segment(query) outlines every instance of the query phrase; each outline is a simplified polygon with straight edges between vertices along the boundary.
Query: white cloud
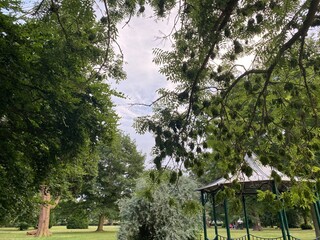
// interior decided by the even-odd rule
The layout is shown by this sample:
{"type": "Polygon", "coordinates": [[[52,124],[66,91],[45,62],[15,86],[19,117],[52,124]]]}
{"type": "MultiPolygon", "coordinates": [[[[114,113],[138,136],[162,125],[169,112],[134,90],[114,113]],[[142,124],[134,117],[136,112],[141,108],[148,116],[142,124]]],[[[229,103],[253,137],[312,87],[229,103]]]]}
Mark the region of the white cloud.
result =
{"type": "Polygon", "coordinates": [[[151,150],[154,144],[154,139],[150,133],[142,135],[137,134],[132,126],[136,117],[151,114],[153,108],[149,107],[136,105],[132,106],[132,103],[149,104],[158,97],[156,92],[159,88],[168,86],[172,88],[172,84],[167,82],[164,77],[159,74],[159,67],[152,62],[153,58],[152,52],[153,48],[161,47],[162,48],[170,48],[171,44],[168,40],[166,43],[158,39],[161,35],[161,32],[170,33],[173,24],[166,21],[159,21],[155,22],[154,18],[146,17],[133,17],[128,25],[123,28],[119,28],[119,43],[123,52],[126,63],[124,67],[127,74],[127,79],[117,84],[113,85],[113,87],[127,96],[127,99],[114,98],[116,105],[116,111],[121,118],[120,123],[120,128],[131,136],[136,142],[139,150],[147,155],[147,161],[151,160],[151,150]]]}

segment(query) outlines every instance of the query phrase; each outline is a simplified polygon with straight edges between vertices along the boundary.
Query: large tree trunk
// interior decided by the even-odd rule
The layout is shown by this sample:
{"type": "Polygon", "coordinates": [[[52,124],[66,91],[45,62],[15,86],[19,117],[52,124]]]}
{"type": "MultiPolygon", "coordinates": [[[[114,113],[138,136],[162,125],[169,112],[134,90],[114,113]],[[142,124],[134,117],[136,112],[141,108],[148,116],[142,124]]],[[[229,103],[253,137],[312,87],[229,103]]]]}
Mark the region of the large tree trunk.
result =
{"type": "Polygon", "coordinates": [[[44,185],[40,187],[40,191],[42,200],[42,203],[40,208],[40,212],[39,216],[37,229],[35,233],[36,238],[37,237],[47,237],[51,235],[51,232],[49,231],[50,211],[52,209],[57,205],[60,199],[60,197],[58,197],[55,201],[53,205],[51,202],[51,195],[47,186],[44,185]]]}
{"type": "Polygon", "coordinates": [[[99,221],[97,230],[95,230],[99,232],[104,231],[103,228],[105,220],[105,217],[102,213],[99,217],[99,221]]]}

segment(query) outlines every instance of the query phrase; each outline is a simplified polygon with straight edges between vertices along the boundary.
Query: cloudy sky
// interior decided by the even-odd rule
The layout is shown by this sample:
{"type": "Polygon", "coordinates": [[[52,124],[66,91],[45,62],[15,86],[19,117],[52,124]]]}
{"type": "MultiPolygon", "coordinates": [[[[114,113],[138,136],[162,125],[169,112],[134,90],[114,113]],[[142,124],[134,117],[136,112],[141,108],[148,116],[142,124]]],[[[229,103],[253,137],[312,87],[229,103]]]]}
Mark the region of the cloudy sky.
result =
{"type": "Polygon", "coordinates": [[[128,25],[121,24],[119,31],[119,43],[122,49],[126,63],[124,67],[127,74],[127,79],[112,86],[126,95],[127,99],[114,98],[117,113],[121,116],[120,127],[124,132],[129,134],[136,142],[138,149],[147,156],[147,161],[152,160],[151,149],[154,144],[154,140],[151,134],[140,135],[136,133],[132,126],[135,118],[139,116],[144,116],[152,113],[151,107],[141,106],[131,106],[130,104],[136,103],[149,104],[158,97],[156,90],[163,87],[170,87],[170,83],[166,81],[165,77],[158,73],[159,67],[152,62],[153,56],[151,51],[155,48],[164,48],[168,49],[171,45],[170,41],[161,39],[165,34],[169,34],[173,25],[174,16],[170,16],[170,20],[160,21],[162,20],[155,21],[152,11],[147,10],[144,16],[137,17],[133,17],[128,25]]]}

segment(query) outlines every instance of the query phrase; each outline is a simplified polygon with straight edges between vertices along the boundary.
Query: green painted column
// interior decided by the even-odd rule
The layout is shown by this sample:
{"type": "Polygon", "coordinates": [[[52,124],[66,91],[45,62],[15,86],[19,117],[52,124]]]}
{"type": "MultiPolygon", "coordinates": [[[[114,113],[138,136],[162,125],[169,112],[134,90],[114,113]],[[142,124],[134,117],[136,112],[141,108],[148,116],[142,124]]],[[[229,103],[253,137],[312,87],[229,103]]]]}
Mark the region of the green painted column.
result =
{"type": "MultiPolygon", "coordinates": [[[[318,207],[319,211],[320,209],[320,201],[319,194],[316,188],[315,189],[315,195],[317,198],[316,203],[318,207]]],[[[320,215],[320,212],[319,213],[320,215]]]]}
{"type": "Polygon", "coordinates": [[[214,225],[215,231],[215,238],[217,238],[218,234],[217,222],[216,210],[215,203],[215,194],[212,194],[212,203],[213,219],[215,223],[214,225]]]}
{"type": "Polygon", "coordinates": [[[206,203],[204,193],[204,191],[201,191],[201,200],[203,208],[203,226],[204,236],[204,240],[207,240],[208,239],[207,234],[206,218],[205,203],[206,203]]]}
{"type": "MultiPolygon", "coordinates": [[[[319,216],[320,214],[320,205],[319,196],[317,202],[316,200],[316,205],[318,206],[319,212],[319,216]]],[[[319,222],[319,224],[320,224],[320,223],[319,222]]]]}
{"type": "Polygon", "coordinates": [[[314,204],[315,212],[319,228],[320,228],[320,214],[319,210],[320,210],[319,206],[319,202],[317,200],[314,204]]]}
{"type": "Polygon", "coordinates": [[[246,204],[245,197],[246,196],[242,195],[242,200],[244,215],[245,219],[246,231],[247,235],[247,239],[250,240],[250,236],[249,227],[247,213],[246,204]]]}
{"type": "MultiPolygon", "coordinates": [[[[319,217],[320,215],[320,202],[318,199],[315,204],[317,206],[319,217]]],[[[320,223],[319,221],[319,225],[320,227],[320,223]]]]}
{"type": "Polygon", "coordinates": [[[228,214],[228,206],[226,198],[224,201],[224,206],[225,218],[225,222],[227,234],[227,239],[230,240],[231,238],[229,223],[228,214]]]}
{"type": "Polygon", "coordinates": [[[283,217],[286,230],[288,239],[289,240],[291,239],[289,228],[288,221],[286,214],[285,209],[283,209],[282,212],[283,217]]]}
{"type": "MultiPolygon", "coordinates": [[[[281,227],[280,225],[281,229],[283,238],[284,240],[288,239],[286,237],[286,232],[285,225],[283,217],[282,211],[281,209],[278,213],[278,214],[280,221],[281,227]]],[[[272,189],[274,194],[276,194],[276,198],[278,199],[278,193],[275,181],[273,181],[272,184],[272,189]]]]}
{"type": "Polygon", "coordinates": [[[278,215],[280,220],[282,235],[284,240],[285,240],[287,239],[286,235],[286,231],[283,215],[281,209],[278,213],[278,215]]]}
{"type": "MultiPolygon", "coordinates": [[[[317,199],[316,201],[313,205],[315,216],[318,224],[316,224],[318,225],[313,227],[315,227],[316,238],[317,237],[316,239],[318,239],[319,235],[320,223],[320,207],[319,194],[316,184],[314,188],[315,192],[315,195],[317,199]]],[[[313,224],[315,225],[315,223],[313,224]]]]}
{"type": "Polygon", "coordinates": [[[318,224],[318,225],[320,229],[320,208],[319,195],[317,190],[315,187],[315,194],[317,198],[316,202],[314,204],[315,211],[318,224]]]}

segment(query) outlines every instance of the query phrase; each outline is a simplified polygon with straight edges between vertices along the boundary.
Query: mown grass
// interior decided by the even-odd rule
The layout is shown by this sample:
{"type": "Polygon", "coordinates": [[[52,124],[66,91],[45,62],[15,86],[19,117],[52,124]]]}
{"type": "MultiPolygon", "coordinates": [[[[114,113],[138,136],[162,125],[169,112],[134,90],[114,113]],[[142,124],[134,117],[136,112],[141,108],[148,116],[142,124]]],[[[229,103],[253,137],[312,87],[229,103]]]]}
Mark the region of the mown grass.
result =
{"type": "MultiPolygon", "coordinates": [[[[50,229],[52,233],[52,236],[50,236],[49,240],[117,240],[117,234],[119,227],[113,226],[104,226],[104,232],[95,232],[97,227],[93,226],[90,226],[89,229],[68,229],[64,226],[55,226],[50,229]]],[[[34,237],[26,234],[28,231],[20,231],[14,228],[0,228],[0,240],[13,240],[30,239],[34,239],[34,237]]]]}
{"type": "MultiPolygon", "coordinates": [[[[63,226],[55,226],[50,230],[53,234],[48,240],[116,240],[119,227],[115,226],[104,226],[104,232],[95,232],[96,227],[90,225],[89,229],[74,229],[76,230],[67,229],[63,226]]],[[[0,228],[0,240],[12,240],[31,239],[35,237],[26,235],[26,231],[20,231],[14,228],[0,228]]],[[[315,239],[315,235],[314,230],[290,229],[290,234],[293,236],[302,240],[310,240],[315,239]]],[[[275,237],[281,237],[281,229],[272,229],[268,228],[261,231],[250,231],[250,233],[256,236],[268,238],[275,237]]],[[[239,230],[231,229],[231,237],[234,238],[241,237],[247,234],[245,230],[239,230]]],[[[209,239],[213,239],[214,235],[214,228],[208,228],[208,235],[209,239]]],[[[225,228],[219,228],[219,235],[227,236],[225,228]]],[[[203,240],[203,233],[199,236],[199,240],[203,240]]]]}
{"type": "MultiPolygon", "coordinates": [[[[304,230],[298,229],[294,228],[296,229],[290,229],[290,235],[296,238],[298,238],[302,240],[311,240],[315,239],[315,231],[313,230],[304,230]]],[[[265,228],[261,231],[252,231],[250,228],[250,234],[254,235],[255,236],[269,238],[275,237],[279,237],[283,236],[280,229],[265,228]]],[[[238,238],[246,235],[246,231],[244,228],[243,230],[231,229],[231,237],[234,238],[238,238]]],[[[214,234],[214,228],[209,227],[208,231],[208,235],[209,239],[213,239],[215,235],[214,234]]],[[[224,228],[219,228],[218,231],[219,235],[226,236],[227,236],[226,231],[224,228]]]]}

